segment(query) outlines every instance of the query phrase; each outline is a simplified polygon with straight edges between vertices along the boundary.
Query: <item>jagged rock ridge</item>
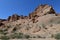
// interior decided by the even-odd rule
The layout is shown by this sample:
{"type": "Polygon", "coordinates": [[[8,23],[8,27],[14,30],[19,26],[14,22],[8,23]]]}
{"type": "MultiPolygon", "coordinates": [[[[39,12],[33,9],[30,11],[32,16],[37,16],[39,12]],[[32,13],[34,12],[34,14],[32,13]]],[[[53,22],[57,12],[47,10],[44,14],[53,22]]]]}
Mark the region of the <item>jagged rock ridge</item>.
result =
{"type": "Polygon", "coordinates": [[[9,16],[7,20],[9,21],[13,21],[21,19],[29,18],[30,20],[30,18],[33,19],[35,17],[44,16],[42,15],[51,14],[55,14],[55,13],[54,9],[50,6],[46,4],[47,5],[41,5],[36,8],[34,12],[30,13],[29,16],[22,16],[24,15],[20,16],[16,14],[11,15],[13,16],[9,16]]]}
{"type": "Polygon", "coordinates": [[[60,26],[59,28],[60,24],[60,18],[59,14],[56,14],[56,13],[52,7],[48,5],[41,5],[37,7],[34,11],[35,12],[30,13],[29,16],[24,16],[22,15],[20,16],[16,14],[12,14],[14,15],[8,17],[7,20],[2,21],[1,19],[0,26],[0,30],[4,30],[4,31],[8,32],[7,35],[7,36],[12,34],[13,33],[17,32],[15,33],[21,33],[30,35],[32,38],[34,36],[39,37],[37,35],[41,36],[43,38],[51,38],[52,33],[53,34],[57,34],[56,33],[60,32],[59,29],[60,31],[60,26]],[[57,27],[58,27],[58,28],[57,29],[57,27]],[[6,30],[5,31],[5,29],[6,29],[6,30]],[[52,30],[53,30],[53,31],[52,32],[52,30]]]}
{"type": "MultiPolygon", "coordinates": [[[[56,13],[52,7],[46,4],[45,5],[41,5],[36,8],[34,12],[30,13],[29,16],[24,16],[22,15],[20,16],[16,14],[14,14],[11,16],[9,16],[7,20],[9,21],[13,21],[21,19],[30,18],[32,18],[42,16],[48,14],[56,14],[56,13]]],[[[2,21],[2,20],[1,19],[1,21],[2,21]]],[[[5,21],[6,21],[6,20],[5,19],[5,21]]]]}

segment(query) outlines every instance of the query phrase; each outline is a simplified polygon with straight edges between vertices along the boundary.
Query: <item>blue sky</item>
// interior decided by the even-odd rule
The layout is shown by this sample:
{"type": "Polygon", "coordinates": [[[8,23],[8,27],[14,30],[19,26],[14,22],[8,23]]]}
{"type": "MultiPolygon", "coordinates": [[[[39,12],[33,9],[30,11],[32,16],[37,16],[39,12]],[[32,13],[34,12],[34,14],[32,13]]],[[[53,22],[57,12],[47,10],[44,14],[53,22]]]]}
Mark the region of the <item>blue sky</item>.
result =
{"type": "Polygon", "coordinates": [[[54,9],[57,13],[60,13],[60,0],[0,0],[0,18],[6,18],[11,15],[15,13],[19,14],[20,15],[27,15],[33,11],[34,11],[34,10],[37,6],[41,4],[45,4],[52,5],[54,9]]]}

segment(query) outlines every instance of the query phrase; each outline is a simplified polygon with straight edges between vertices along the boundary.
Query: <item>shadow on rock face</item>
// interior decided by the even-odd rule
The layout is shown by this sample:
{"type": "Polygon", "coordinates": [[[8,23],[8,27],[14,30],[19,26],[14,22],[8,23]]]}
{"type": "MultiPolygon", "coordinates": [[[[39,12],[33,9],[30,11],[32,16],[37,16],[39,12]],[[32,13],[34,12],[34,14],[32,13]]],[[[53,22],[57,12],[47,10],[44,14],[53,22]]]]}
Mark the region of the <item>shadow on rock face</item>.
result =
{"type": "Polygon", "coordinates": [[[0,26],[5,25],[2,23],[0,23],[0,26]]]}

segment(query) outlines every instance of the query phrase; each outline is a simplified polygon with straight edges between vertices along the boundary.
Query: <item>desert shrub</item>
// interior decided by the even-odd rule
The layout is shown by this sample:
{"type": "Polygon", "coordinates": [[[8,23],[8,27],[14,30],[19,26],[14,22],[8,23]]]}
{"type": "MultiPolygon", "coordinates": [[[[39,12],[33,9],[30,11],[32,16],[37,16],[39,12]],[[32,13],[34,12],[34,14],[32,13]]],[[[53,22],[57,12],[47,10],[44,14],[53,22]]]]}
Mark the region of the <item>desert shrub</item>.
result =
{"type": "Polygon", "coordinates": [[[7,31],[9,29],[5,29],[2,31],[7,31]]]}
{"type": "Polygon", "coordinates": [[[26,39],[30,38],[30,36],[22,33],[15,33],[11,35],[10,34],[10,38],[14,39],[17,38],[17,39],[26,38],[26,39]]]}
{"type": "Polygon", "coordinates": [[[17,29],[15,26],[12,32],[15,32],[17,29]]]}
{"type": "Polygon", "coordinates": [[[50,27],[53,27],[53,24],[50,24],[50,27]]]}
{"type": "Polygon", "coordinates": [[[36,36],[33,36],[33,38],[36,38],[36,36]]]}
{"type": "Polygon", "coordinates": [[[4,32],[2,31],[4,30],[0,30],[0,33],[4,32]]]}
{"type": "Polygon", "coordinates": [[[27,39],[31,37],[28,35],[24,35],[26,39],[27,37],[27,39]]]}
{"type": "Polygon", "coordinates": [[[15,38],[19,39],[22,38],[23,38],[23,33],[15,33],[11,35],[10,38],[14,39],[15,38]]]}
{"type": "Polygon", "coordinates": [[[51,38],[54,38],[54,35],[52,33],[51,38]]]}
{"type": "Polygon", "coordinates": [[[45,28],[45,26],[46,25],[42,24],[42,27],[45,28]]]}
{"type": "Polygon", "coordinates": [[[45,24],[42,24],[42,27],[45,29],[47,29],[45,24]]]}
{"type": "Polygon", "coordinates": [[[0,34],[4,34],[5,33],[1,30],[0,29],[0,34]]]}
{"type": "Polygon", "coordinates": [[[55,34],[55,39],[60,39],[60,33],[56,33],[58,34],[55,34]]]}
{"type": "Polygon", "coordinates": [[[9,40],[9,37],[7,36],[1,36],[0,40],[1,39],[2,40],[9,40]]]}
{"type": "Polygon", "coordinates": [[[54,22],[52,21],[54,20],[50,20],[50,23],[54,22]]]}
{"type": "Polygon", "coordinates": [[[3,34],[5,35],[9,33],[5,32],[3,34]]]}
{"type": "Polygon", "coordinates": [[[0,30],[0,34],[6,35],[8,33],[4,30],[0,30]]]}
{"type": "Polygon", "coordinates": [[[37,36],[39,38],[43,38],[41,36],[37,36]]]}
{"type": "Polygon", "coordinates": [[[10,26],[10,25],[6,27],[8,28],[12,27],[10,26]]]}

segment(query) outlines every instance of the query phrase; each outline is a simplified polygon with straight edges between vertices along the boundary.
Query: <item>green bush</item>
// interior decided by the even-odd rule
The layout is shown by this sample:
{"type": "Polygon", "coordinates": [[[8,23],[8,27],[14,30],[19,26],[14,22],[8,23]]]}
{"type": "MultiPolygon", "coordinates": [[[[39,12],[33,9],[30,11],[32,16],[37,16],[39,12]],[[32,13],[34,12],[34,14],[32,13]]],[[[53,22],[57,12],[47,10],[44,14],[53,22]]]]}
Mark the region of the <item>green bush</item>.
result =
{"type": "Polygon", "coordinates": [[[4,31],[5,30],[0,30],[0,34],[6,35],[8,33],[4,31]]]}
{"type": "Polygon", "coordinates": [[[10,38],[14,39],[15,38],[19,39],[22,38],[23,38],[23,33],[15,33],[11,35],[10,38]]]}
{"type": "Polygon", "coordinates": [[[58,33],[55,35],[55,39],[60,39],[60,33],[58,33]]]}
{"type": "Polygon", "coordinates": [[[26,38],[26,39],[30,38],[30,36],[22,33],[15,33],[11,35],[10,34],[10,38],[14,39],[17,38],[17,39],[26,38]]]}
{"type": "Polygon", "coordinates": [[[1,39],[2,40],[9,40],[9,37],[5,36],[1,36],[0,40],[1,39]]]}

